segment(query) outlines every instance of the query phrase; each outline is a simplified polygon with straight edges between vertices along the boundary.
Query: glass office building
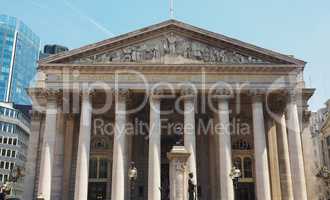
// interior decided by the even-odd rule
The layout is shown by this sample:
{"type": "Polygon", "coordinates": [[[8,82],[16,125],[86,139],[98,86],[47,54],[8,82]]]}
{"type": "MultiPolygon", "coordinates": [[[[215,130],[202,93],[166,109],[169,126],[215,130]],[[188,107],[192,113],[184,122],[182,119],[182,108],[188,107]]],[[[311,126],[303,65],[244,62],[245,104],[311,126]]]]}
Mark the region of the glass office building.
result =
{"type": "Polygon", "coordinates": [[[0,15],[0,67],[1,71],[0,82],[0,101],[9,102],[14,102],[15,104],[28,105],[31,103],[27,93],[26,88],[28,88],[36,73],[36,63],[38,59],[40,43],[39,37],[35,34],[23,23],[16,18],[5,15],[0,15]]]}

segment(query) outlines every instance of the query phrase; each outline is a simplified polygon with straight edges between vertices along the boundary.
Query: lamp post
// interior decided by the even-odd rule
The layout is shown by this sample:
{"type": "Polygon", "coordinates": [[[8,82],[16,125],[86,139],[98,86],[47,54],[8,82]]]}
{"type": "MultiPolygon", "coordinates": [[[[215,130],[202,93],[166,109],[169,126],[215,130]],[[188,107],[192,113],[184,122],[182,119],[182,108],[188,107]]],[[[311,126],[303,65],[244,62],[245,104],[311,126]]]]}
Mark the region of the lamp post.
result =
{"type": "Polygon", "coordinates": [[[234,187],[234,199],[237,199],[237,192],[239,180],[240,176],[241,178],[241,173],[240,169],[239,169],[235,167],[234,166],[231,170],[230,175],[229,175],[233,181],[234,187]]]}
{"type": "Polygon", "coordinates": [[[132,162],[131,161],[130,166],[128,170],[128,176],[130,183],[130,190],[131,188],[130,195],[130,199],[133,200],[135,187],[135,183],[137,179],[138,175],[137,168],[136,169],[135,164],[136,163],[132,162]]]}

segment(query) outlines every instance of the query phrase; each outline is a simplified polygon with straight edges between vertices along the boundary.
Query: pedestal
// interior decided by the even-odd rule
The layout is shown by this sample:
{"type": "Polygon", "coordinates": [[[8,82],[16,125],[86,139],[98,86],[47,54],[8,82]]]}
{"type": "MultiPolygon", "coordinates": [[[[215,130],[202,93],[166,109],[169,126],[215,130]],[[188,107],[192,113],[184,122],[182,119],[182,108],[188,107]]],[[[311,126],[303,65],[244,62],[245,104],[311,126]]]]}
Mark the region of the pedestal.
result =
{"type": "Polygon", "coordinates": [[[187,161],[190,155],[184,146],[174,146],[171,151],[167,154],[168,158],[170,161],[170,200],[188,200],[188,176],[187,165],[187,161]]]}

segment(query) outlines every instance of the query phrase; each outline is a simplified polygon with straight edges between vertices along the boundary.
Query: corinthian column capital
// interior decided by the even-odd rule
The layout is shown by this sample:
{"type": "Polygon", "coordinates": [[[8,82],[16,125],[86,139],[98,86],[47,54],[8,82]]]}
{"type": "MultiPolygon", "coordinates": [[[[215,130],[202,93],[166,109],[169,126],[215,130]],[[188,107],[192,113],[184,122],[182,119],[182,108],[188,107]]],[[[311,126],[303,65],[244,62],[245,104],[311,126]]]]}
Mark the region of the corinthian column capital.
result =
{"type": "Polygon", "coordinates": [[[125,100],[130,96],[130,92],[129,89],[123,88],[117,88],[113,90],[114,94],[115,94],[119,101],[125,100]]]}
{"type": "Polygon", "coordinates": [[[189,85],[182,87],[181,92],[181,96],[186,100],[194,100],[196,97],[198,92],[197,89],[189,85]]]}
{"type": "Polygon", "coordinates": [[[266,93],[267,93],[266,89],[251,89],[248,91],[248,95],[251,96],[252,101],[255,102],[260,102],[264,101],[266,93]]]}

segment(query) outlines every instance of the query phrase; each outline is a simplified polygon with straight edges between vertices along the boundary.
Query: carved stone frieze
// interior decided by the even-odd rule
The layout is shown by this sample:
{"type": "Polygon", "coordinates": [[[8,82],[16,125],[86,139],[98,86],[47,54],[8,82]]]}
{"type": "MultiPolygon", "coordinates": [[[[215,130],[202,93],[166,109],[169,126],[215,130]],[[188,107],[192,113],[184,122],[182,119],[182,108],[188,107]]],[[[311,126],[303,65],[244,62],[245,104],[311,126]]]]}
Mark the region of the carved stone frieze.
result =
{"type": "Polygon", "coordinates": [[[132,45],[122,48],[84,57],[73,61],[74,64],[89,63],[110,63],[114,62],[139,63],[141,62],[146,63],[177,64],[194,63],[229,64],[249,64],[270,63],[258,58],[225,48],[217,47],[213,46],[188,38],[176,34],[172,32],[163,35],[157,38],[148,40],[147,41],[132,45]]]}

